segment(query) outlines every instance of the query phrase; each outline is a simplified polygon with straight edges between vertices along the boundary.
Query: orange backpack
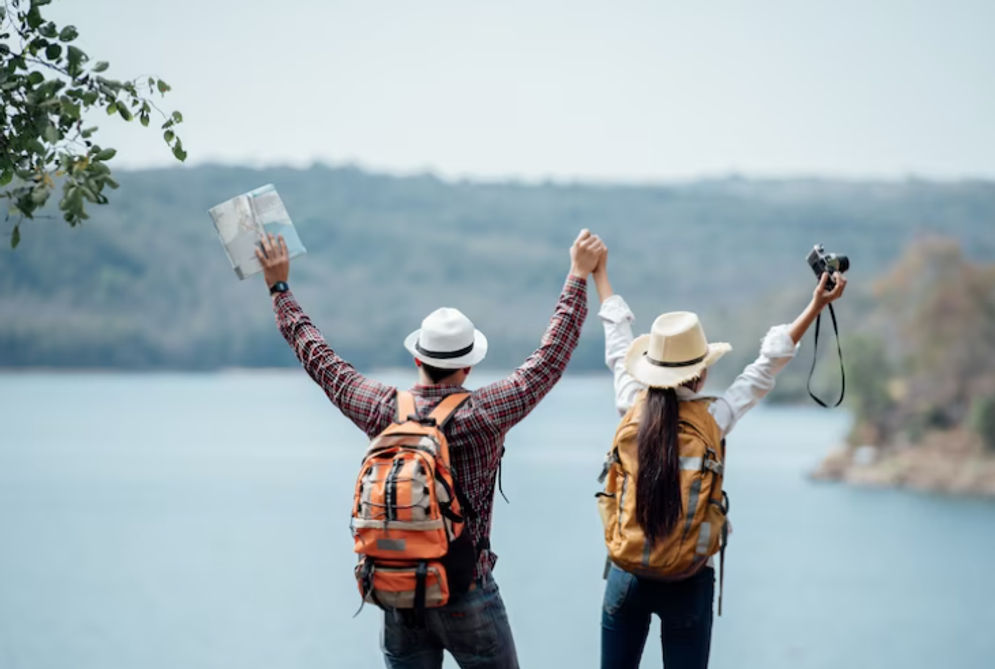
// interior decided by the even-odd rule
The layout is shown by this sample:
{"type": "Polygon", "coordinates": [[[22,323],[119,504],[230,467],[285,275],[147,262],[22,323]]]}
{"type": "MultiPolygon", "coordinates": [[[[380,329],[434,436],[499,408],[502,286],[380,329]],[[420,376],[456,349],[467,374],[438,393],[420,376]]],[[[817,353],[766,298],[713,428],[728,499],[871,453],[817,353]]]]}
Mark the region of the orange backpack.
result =
{"type": "MultiPolygon", "coordinates": [[[[678,443],[683,514],[677,526],[665,537],[650,544],[637,520],[636,509],[636,485],[638,470],[638,431],[645,400],[644,393],[621,420],[599,480],[606,485],[597,496],[610,561],[625,570],[644,577],[662,580],[682,580],[694,574],[706,565],[709,557],[726,547],[728,498],[722,489],[725,445],[720,430],[708,412],[709,400],[680,401],[679,407],[678,443]]],[[[721,614],[721,573],[720,569],[719,611],[721,614]]]]}
{"type": "Polygon", "coordinates": [[[466,513],[472,513],[467,503],[461,504],[451,468],[448,444],[442,428],[468,396],[468,393],[456,393],[446,396],[426,418],[417,415],[413,396],[409,392],[397,391],[397,419],[370,442],[356,483],[351,524],[355,551],[360,556],[355,572],[361,597],[383,608],[422,609],[446,605],[451,594],[469,589],[477,555],[465,526],[466,513]]]}

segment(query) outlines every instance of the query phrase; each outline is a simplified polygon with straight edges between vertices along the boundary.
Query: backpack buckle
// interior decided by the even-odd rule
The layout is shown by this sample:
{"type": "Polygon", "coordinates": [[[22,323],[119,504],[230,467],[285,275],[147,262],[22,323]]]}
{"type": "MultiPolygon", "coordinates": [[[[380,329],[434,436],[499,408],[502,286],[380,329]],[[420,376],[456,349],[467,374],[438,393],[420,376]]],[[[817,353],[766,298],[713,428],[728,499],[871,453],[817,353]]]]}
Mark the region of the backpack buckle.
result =
{"type": "Polygon", "coordinates": [[[430,416],[422,417],[415,414],[411,414],[407,417],[407,421],[411,422],[415,422],[428,427],[437,427],[437,422],[435,418],[430,416]]]}

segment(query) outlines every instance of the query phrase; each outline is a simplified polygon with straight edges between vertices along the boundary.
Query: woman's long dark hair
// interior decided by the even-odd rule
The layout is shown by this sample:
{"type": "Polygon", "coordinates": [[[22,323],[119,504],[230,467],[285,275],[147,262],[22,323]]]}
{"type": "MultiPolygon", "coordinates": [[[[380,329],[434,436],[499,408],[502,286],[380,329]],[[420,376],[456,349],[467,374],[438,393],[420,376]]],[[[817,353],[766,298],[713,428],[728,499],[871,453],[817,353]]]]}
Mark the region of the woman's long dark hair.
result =
{"type": "Polygon", "coordinates": [[[682,514],[682,501],[680,485],[678,430],[679,408],[675,390],[671,388],[649,388],[638,432],[638,467],[636,499],[636,509],[637,519],[650,544],[666,536],[678,522],[682,514]]]}

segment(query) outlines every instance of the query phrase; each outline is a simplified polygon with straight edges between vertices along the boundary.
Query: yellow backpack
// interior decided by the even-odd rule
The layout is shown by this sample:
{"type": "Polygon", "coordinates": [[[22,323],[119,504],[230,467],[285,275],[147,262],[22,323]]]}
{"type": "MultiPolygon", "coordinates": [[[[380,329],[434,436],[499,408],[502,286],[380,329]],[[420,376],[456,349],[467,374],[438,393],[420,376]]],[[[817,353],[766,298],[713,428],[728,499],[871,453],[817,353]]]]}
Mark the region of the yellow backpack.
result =
{"type": "MultiPolygon", "coordinates": [[[[710,400],[680,401],[678,434],[681,494],[684,512],[681,519],[669,535],[650,544],[637,520],[636,509],[636,485],[638,469],[638,431],[645,400],[644,392],[621,420],[599,481],[604,483],[604,490],[596,494],[610,561],[624,570],[644,577],[661,580],[680,580],[690,577],[706,565],[709,557],[724,549],[728,533],[728,497],[722,489],[725,447],[721,432],[708,411],[710,400]]],[[[721,615],[721,569],[720,565],[719,615],[721,615]]]]}

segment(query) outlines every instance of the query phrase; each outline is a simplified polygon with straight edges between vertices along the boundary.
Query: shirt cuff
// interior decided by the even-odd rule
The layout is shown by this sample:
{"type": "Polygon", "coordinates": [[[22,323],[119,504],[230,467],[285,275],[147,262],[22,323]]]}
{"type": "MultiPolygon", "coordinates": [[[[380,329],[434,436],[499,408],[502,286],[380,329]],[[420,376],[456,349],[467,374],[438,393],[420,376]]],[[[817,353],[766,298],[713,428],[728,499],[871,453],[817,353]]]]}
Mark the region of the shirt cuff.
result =
{"type": "Polygon", "coordinates": [[[797,345],[792,341],[789,332],[790,325],[786,324],[772,326],[765,336],[761,345],[761,354],[771,359],[782,358],[789,358],[794,357],[800,345],[800,341],[797,345]]]}
{"type": "Polygon", "coordinates": [[[630,323],[634,321],[634,316],[627,304],[621,295],[613,294],[603,301],[599,310],[598,315],[601,320],[607,323],[614,323],[616,324],[626,322],[630,323]]]}
{"type": "Polygon", "coordinates": [[[578,293],[586,296],[587,280],[573,275],[569,273],[564,285],[564,292],[578,293]]]}

